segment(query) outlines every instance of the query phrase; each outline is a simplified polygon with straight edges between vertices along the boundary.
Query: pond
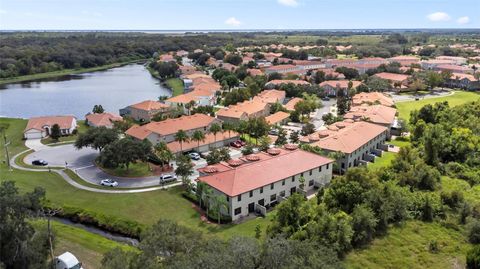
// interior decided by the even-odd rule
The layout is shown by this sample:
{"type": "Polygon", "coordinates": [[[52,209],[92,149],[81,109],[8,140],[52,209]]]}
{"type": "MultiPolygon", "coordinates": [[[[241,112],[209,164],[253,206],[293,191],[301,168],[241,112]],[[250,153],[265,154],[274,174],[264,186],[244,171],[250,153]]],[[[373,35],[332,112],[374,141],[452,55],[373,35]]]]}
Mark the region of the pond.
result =
{"type": "Polygon", "coordinates": [[[153,78],[142,64],[130,64],[124,66],[101,71],[59,77],[52,79],[0,85],[0,117],[28,118],[34,116],[57,115],[73,115],[79,119],[84,119],[85,114],[91,111],[95,104],[101,104],[106,111],[117,113],[120,108],[148,99],[157,100],[159,96],[165,95],[170,96],[172,92],[160,84],[159,80],[153,78]]]}

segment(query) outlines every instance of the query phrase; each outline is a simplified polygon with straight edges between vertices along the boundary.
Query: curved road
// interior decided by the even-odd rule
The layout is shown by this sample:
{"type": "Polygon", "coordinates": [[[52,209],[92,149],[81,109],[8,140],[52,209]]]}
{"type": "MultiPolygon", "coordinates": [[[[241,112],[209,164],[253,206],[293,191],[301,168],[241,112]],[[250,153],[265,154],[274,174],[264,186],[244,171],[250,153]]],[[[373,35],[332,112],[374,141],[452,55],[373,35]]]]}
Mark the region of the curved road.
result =
{"type": "MultiPolygon", "coordinates": [[[[162,189],[166,189],[172,187],[177,186],[181,184],[181,182],[176,183],[165,186],[157,186],[149,188],[136,189],[110,190],[96,188],[83,185],[78,183],[69,177],[63,170],[57,169],[51,169],[50,171],[58,174],[68,183],[76,188],[88,191],[100,193],[117,194],[137,193],[153,191],[162,189]]],[[[26,150],[16,155],[11,159],[10,163],[13,168],[20,170],[36,172],[48,172],[49,169],[42,168],[36,169],[23,167],[16,164],[15,162],[16,158],[22,154],[30,150],[26,150]]],[[[26,159],[31,155],[41,152],[42,151],[38,151],[28,155],[26,159]]],[[[57,148],[55,147],[47,147],[50,148],[57,148]]],[[[156,177],[157,181],[158,183],[158,177],[156,177]]],[[[62,146],[56,146],[59,147],[64,147],[62,146]]],[[[98,184],[97,182],[93,184],[98,184]]]]}

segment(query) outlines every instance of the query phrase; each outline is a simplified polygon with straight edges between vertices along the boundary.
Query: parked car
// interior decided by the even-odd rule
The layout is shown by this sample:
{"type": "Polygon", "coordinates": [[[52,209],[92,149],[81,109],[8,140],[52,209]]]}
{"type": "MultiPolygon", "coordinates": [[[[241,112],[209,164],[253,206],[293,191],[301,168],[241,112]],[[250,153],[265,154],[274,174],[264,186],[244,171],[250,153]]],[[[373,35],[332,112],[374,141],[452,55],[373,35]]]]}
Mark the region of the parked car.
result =
{"type": "Polygon", "coordinates": [[[278,136],[279,132],[279,130],[277,129],[271,129],[268,133],[268,134],[278,136]]]}
{"type": "Polygon", "coordinates": [[[160,182],[161,184],[173,181],[176,181],[177,179],[176,175],[169,174],[165,174],[160,176],[160,182]]]}
{"type": "Polygon", "coordinates": [[[239,140],[235,141],[241,144],[241,146],[245,146],[246,144],[246,142],[241,140],[239,140]]]}
{"type": "Polygon", "coordinates": [[[32,165],[43,166],[49,165],[47,164],[49,163],[44,160],[39,159],[37,160],[32,161],[32,165]]]}
{"type": "Polygon", "coordinates": [[[230,146],[236,148],[241,148],[242,146],[242,144],[237,141],[234,141],[230,143],[230,146]]]}
{"type": "Polygon", "coordinates": [[[199,153],[195,152],[192,152],[188,153],[188,156],[193,160],[200,160],[201,157],[199,153]]]}
{"type": "Polygon", "coordinates": [[[118,182],[115,181],[111,179],[103,179],[105,180],[101,180],[100,184],[103,186],[107,186],[114,187],[118,186],[118,182]]]}
{"type": "Polygon", "coordinates": [[[330,101],[330,98],[328,97],[324,97],[320,100],[326,101],[330,101]]]}

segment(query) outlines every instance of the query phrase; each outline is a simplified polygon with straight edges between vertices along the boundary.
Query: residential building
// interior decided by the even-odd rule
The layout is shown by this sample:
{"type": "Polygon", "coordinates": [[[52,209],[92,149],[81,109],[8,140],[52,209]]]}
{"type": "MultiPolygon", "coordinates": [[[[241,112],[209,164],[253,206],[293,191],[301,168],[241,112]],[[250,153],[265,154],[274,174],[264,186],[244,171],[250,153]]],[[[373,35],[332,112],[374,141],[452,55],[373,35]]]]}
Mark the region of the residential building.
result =
{"type": "Polygon", "coordinates": [[[409,75],[393,73],[383,72],[375,74],[373,76],[383,79],[387,80],[391,84],[392,88],[407,88],[408,86],[408,80],[410,77],[409,75]]]}
{"type": "Polygon", "coordinates": [[[304,85],[306,86],[311,85],[310,83],[304,80],[272,80],[267,83],[266,83],[265,87],[269,88],[273,88],[278,87],[284,84],[304,85]]]}
{"type": "Polygon", "coordinates": [[[147,100],[145,101],[131,105],[123,109],[120,109],[120,116],[128,116],[132,118],[137,121],[144,122],[150,122],[153,117],[159,113],[167,113],[171,111],[170,106],[160,102],[151,100],[147,100]]]}
{"type": "Polygon", "coordinates": [[[277,112],[266,117],[265,118],[266,122],[271,125],[278,125],[276,126],[285,125],[289,120],[289,118],[290,114],[286,112],[280,111],[277,112]]]}
{"type": "Polygon", "coordinates": [[[274,205],[295,193],[312,191],[316,187],[320,187],[329,183],[332,177],[332,160],[322,156],[291,147],[292,150],[275,148],[269,149],[268,153],[262,152],[200,169],[201,175],[198,180],[205,183],[213,189],[213,195],[225,195],[228,205],[228,210],[223,210],[223,213],[229,215],[234,222],[252,213],[259,211],[265,213],[266,208],[274,205]],[[301,180],[302,176],[304,180],[304,186],[301,187],[301,180]]]}
{"type": "Polygon", "coordinates": [[[70,135],[75,130],[77,126],[77,122],[75,116],[46,116],[42,117],[34,117],[30,118],[24,131],[24,139],[39,139],[44,138],[50,135],[53,125],[58,124],[60,128],[61,135],[70,135]]]}
{"type": "Polygon", "coordinates": [[[360,92],[362,93],[355,94],[352,98],[352,106],[357,106],[365,104],[371,105],[374,104],[380,104],[386,106],[390,106],[388,107],[394,106],[394,102],[392,98],[383,93],[379,92],[360,92]]]}
{"type": "Polygon", "coordinates": [[[175,141],[175,135],[179,130],[183,130],[190,136],[197,130],[207,133],[211,125],[215,123],[221,124],[220,121],[212,117],[202,114],[197,114],[189,116],[183,116],[179,118],[172,119],[168,119],[158,122],[151,122],[142,126],[136,125],[133,126],[124,133],[139,140],[148,139],[153,145],[162,142],[169,143],[175,141]]]}
{"type": "Polygon", "coordinates": [[[286,92],[285,91],[272,89],[273,90],[265,90],[259,93],[256,97],[261,99],[265,102],[269,103],[270,104],[278,103],[282,104],[284,101],[286,96],[286,92]]]}
{"type": "Polygon", "coordinates": [[[264,74],[264,72],[262,70],[258,69],[253,69],[249,68],[248,70],[247,68],[247,73],[251,76],[253,77],[258,76],[263,76],[264,74]]]}
{"type": "Polygon", "coordinates": [[[328,152],[340,152],[344,154],[344,157],[337,160],[337,163],[341,174],[353,166],[364,165],[369,161],[374,161],[376,156],[381,156],[382,150],[386,148],[385,143],[388,137],[388,128],[380,125],[364,121],[360,121],[356,122],[348,119],[344,121],[335,123],[327,127],[327,130],[317,132],[306,137],[302,137],[301,141],[305,143],[309,143],[313,146],[317,146],[328,152]]]}
{"type": "Polygon", "coordinates": [[[416,56],[412,56],[402,55],[400,56],[392,57],[387,60],[391,63],[393,62],[397,62],[400,63],[401,66],[409,66],[413,64],[419,64],[420,60],[420,58],[416,56]]]}
{"type": "Polygon", "coordinates": [[[289,64],[286,64],[282,65],[277,65],[269,67],[265,69],[265,74],[270,75],[268,74],[277,73],[281,74],[296,73],[305,73],[305,70],[297,66],[289,64]]]}
{"type": "Polygon", "coordinates": [[[430,70],[434,68],[439,65],[450,65],[455,63],[455,61],[451,60],[437,60],[431,59],[433,60],[428,60],[422,61],[420,62],[421,68],[426,70],[430,70]]]}
{"type": "Polygon", "coordinates": [[[456,65],[463,65],[467,64],[468,59],[464,57],[452,56],[438,56],[434,59],[438,60],[442,60],[451,61],[456,65]]]}
{"type": "MultiPolygon", "coordinates": [[[[325,91],[327,95],[332,96],[336,96],[338,91],[343,89],[344,93],[346,93],[350,81],[346,80],[329,80],[323,82],[319,84],[325,91]]],[[[352,83],[352,88],[354,89],[358,87],[361,83],[360,81],[351,81],[352,83]]]]}
{"type": "Polygon", "coordinates": [[[122,121],[123,119],[122,117],[118,115],[113,113],[106,112],[104,113],[90,113],[86,115],[86,119],[85,122],[88,126],[95,127],[100,127],[102,126],[108,128],[113,128],[113,123],[116,121],[122,121]]]}
{"type": "Polygon", "coordinates": [[[159,56],[159,62],[176,62],[176,60],[174,56],[170,54],[163,54],[159,56]]]}
{"type": "Polygon", "coordinates": [[[297,66],[305,70],[310,70],[323,68],[327,67],[326,66],[325,62],[317,61],[299,60],[294,60],[293,63],[297,66]]]}
{"type": "Polygon", "coordinates": [[[255,97],[251,100],[246,101],[233,105],[231,105],[225,108],[220,109],[216,114],[217,118],[223,121],[230,122],[237,122],[241,120],[247,120],[250,118],[265,117],[270,114],[270,104],[261,98],[255,97]]]}
{"type": "Polygon", "coordinates": [[[467,90],[480,90],[480,80],[476,79],[474,75],[461,73],[452,73],[452,74],[451,78],[446,81],[445,85],[452,88],[459,88],[467,90]]]}
{"type": "MultiPolygon", "coordinates": [[[[388,106],[380,105],[372,105],[352,106],[350,110],[344,115],[344,119],[351,119],[355,121],[359,121],[362,120],[377,124],[388,128],[389,135],[392,128],[396,127],[396,117],[397,111],[395,108],[388,106]]],[[[390,135],[387,136],[390,138],[390,135]]]]}
{"type": "Polygon", "coordinates": [[[290,99],[284,106],[287,111],[293,111],[295,110],[295,106],[298,102],[303,101],[303,99],[298,97],[293,97],[295,98],[290,99]]]}
{"type": "Polygon", "coordinates": [[[188,141],[181,144],[177,141],[172,141],[174,142],[167,143],[167,147],[169,148],[172,153],[176,154],[178,153],[191,151],[193,150],[201,153],[209,151],[213,149],[220,148],[227,146],[232,142],[240,139],[240,135],[236,132],[232,131],[224,131],[218,133],[215,135],[212,133],[205,133],[205,139],[201,141],[195,141],[191,139],[188,141]]]}
{"type": "Polygon", "coordinates": [[[473,69],[472,69],[467,66],[463,66],[448,64],[441,64],[443,65],[438,65],[432,68],[433,70],[440,71],[449,71],[455,73],[463,73],[465,74],[474,72],[473,71],[473,69]]]}

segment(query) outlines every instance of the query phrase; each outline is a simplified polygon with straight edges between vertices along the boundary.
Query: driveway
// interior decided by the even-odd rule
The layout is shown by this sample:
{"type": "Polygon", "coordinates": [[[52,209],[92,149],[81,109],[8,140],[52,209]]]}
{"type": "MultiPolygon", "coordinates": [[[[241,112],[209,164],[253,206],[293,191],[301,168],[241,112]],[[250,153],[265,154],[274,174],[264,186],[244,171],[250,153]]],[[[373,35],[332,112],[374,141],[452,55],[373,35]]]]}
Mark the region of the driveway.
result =
{"type": "Polygon", "coordinates": [[[328,101],[322,101],[322,108],[316,110],[312,116],[312,121],[311,121],[315,126],[316,130],[324,125],[324,120],[323,122],[322,117],[323,115],[331,112],[331,108],[336,104],[336,99],[332,98],[328,101]]]}
{"type": "Polygon", "coordinates": [[[453,90],[445,88],[444,89],[438,88],[437,88],[430,93],[426,94],[418,94],[418,95],[411,93],[413,94],[403,94],[401,95],[394,92],[388,92],[392,97],[395,102],[402,102],[413,101],[417,98],[422,99],[441,97],[453,94],[454,92],[453,90]]]}
{"type": "Polygon", "coordinates": [[[29,139],[25,141],[25,146],[35,151],[38,151],[44,149],[49,147],[41,143],[41,139],[29,139]]]}

